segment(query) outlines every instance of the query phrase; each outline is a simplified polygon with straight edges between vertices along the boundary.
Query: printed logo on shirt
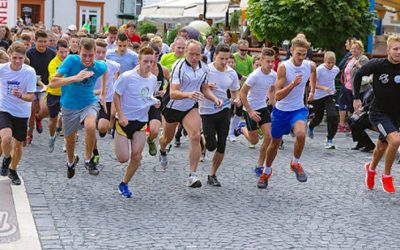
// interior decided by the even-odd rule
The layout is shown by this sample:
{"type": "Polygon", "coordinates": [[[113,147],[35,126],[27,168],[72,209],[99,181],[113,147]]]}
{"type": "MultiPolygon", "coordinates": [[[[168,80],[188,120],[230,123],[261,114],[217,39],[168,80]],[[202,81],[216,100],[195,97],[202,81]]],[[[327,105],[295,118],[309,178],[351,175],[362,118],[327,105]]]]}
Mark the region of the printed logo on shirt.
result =
{"type": "Polygon", "coordinates": [[[381,75],[380,75],[378,79],[380,80],[382,84],[387,84],[389,81],[389,75],[387,74],[383,74],[381,75]]]}
{"type": "Polygon", "coordinates": [[[400,75],[396,75],[394,78],[394,80],[396,84],[400,84],[400,75]]]}
{"type": "Polygon", "coordinates": [[[90,87],[93,82],[95,82],[95,77],[94,75],[85,79],[81,82],[80,83],[85,87],[90,87]]]}
{"type": "Polygon", "coordinates": [[[20,87],[20,83],[19,81],[11,80],[12,81],[7,81],[7,95],[12,95],[13,88],[14,89],[18,89],[18,91],[20,87]]]}

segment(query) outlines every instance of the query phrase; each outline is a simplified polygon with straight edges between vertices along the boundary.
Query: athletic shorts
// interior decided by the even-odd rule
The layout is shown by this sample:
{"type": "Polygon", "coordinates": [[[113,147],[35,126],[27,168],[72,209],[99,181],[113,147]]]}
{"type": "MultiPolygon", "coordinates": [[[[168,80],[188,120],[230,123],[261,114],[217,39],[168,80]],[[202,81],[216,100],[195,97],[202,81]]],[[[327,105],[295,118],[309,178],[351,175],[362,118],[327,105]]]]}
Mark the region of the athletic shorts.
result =
{"type": "Polygon", "coordinates": [[[103,105],[102,105],[99,103],[100,108],[98,116],[98,119],[105,119],[109,121],[110,121],[111,115],[111,107],[112,103],[110,102],[106,102],[107,114],[104,110],[103,105]]]}
{"type": "Polygon", "coordinates": [[[309,113],[307,108],[305,107],[298,110],[292,111],[282,111],[274,107],[272,112],[271,119],[272,117],[271,132],[272,138],[276,139],[280,138],[284,135],[286,135],[290,133],[290,131],[293,127],[297,121],[302,121],[307,122],[307,118],[309,113]]]}
{"type": "Polygon", "coordinates": [[[376,111],[370,111],[369,114],[369,118],[371,123],[379,132],[379,138],[382,142],[386,142],[386,139],[387,135],[393,132],[397,132],[399,131],[400,121],[382,112],[376,111]]]}
{"type": "Polygon", "coordinates": [[[123,136],[129,139],[132,139],[135,132],[145,131],[147,127],[147,123],[146,122],[134,121],[128,121],[128,122],[127,126],[122,127],[119,123],[117,118],[116,125],[116,132],[122,136],[123,136]]]}
{"type": "Polygon", "coordinates": [[[100,108],[98,103],[94,103],[94,104],[89,105],[79,110],[71,110],[62,108],[62,118],[64,133],[65,137],[71,134],[81,128],[82,128],[85,118],[90,115],[97,117],[100,108]]]}
{"type": "Polygon", "coordinates": [[[257,122],[250,118],[248,113],[245,111],[243,111],[244,116],[246,123],[246,124],[248,131],[252,131],[256,130],[264,124],[269,123],[271,123],[271,117],[270,112],[268,107],[267,107],[256,110],[256,112],[260,112],[259,116],[261,117],[261,121],[257,122]]]}
{"type": "Polygon", "coordinates": [[[24,142],[26,140],[27,132],[27,127],[28,119],[30,118],[21,118],[13,116],[10,113],[6,112],[0,111],[0,130],[6,128],[10,128],[12,131],[12,135],[16,140],[20,142],[24,142]]]}
{"type": "Polygon", "coordinates": [[[158,109],[153,106],[151,106],[148,113],[148,118],[149,122],[152,120],[157,120],[161,121],[161,116],[160,109],[158,109]]]}
{"type": "Polygon", "coordinates": [[[352,113],[354,112],[353,103],[353,95],[352,91],[343,86],[338,100],[339,107],[339,111],[347,111],[352,113]]]}
{"type": "Polygon", "coordinates": [[[198,103],[196,103],[193,107],[186,111],[182,111],[169,108],[165,107],[162,112],[162,114],[167,122],[170,123],[175,123],[177,122],[182,123],[183,120],[186,115],[193,109],[198,108],[198,103]]]}
{"type": "Polygon", "coordinates": [[[60,96],[53,95],[49,93],[48,93],[46,97],[46,104],[48,108],[50,118],[54,118],[57,117],[61,110],[60,101],[60,96]]]}

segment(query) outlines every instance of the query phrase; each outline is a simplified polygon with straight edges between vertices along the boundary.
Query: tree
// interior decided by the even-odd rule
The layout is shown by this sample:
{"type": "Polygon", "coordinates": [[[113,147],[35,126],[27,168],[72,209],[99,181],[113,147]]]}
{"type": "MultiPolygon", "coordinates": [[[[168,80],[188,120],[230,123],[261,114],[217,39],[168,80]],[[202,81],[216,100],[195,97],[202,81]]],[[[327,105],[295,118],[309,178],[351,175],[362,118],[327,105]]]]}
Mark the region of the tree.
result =
{"type": "Polygon", "coordinates": [[[149,33],[157,34],[157,26],[151,23],[147,22],[140,22],[139,25],[138,31],[140,35],[145,35],[149,33]]]}
{"type": "Polygon", "coordinates": [[[367,37],[374,28],[373,21],[374,14],[369,11],[369,0],[249,0],[247,11],[247,16],[252,33],[259,40],[267,39],[276,44],[280,44],[282,41],[293,38],[298,32],[303,32],[314,47],[324,48],[336,51],[342,50],[345,40],[349,37],[356,37],[365,41],[367,37]]]}

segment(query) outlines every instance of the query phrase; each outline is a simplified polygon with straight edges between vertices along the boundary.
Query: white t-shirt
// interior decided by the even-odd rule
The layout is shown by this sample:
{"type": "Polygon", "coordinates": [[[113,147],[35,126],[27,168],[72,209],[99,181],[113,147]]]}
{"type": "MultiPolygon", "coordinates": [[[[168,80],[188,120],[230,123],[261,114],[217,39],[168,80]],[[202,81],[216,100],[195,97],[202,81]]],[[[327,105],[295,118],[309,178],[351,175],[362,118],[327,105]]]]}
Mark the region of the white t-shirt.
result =
{"type": "MultiPolygon", "coordinates": [[[[207,75],[209,71],[208,66],[201,61],[199,63],[195,71],[190,64],[184,59],[180,59],[176,61],[172,67],[171,74],[171,85],[180,85],[180,92],[189,92],[200,91],[202,84],[207,84],[207,75]]],[[[179,100],[175,100],[171,98],[166,107],[181,111],[186,111],[190,109],[195,105],[196,101],[189,98],[179,100]]]]}
{"type": "Polygon", "coordinates": [[[27,102],[13,95],[12,94],[12,90],[16,88],[23,94],[30,93],[34,93],[36,90],[36,73],[34,69],[29,65],[23,64],[21,69],[18,71],[11,70],[10,63],[6,63],[4,64],[0,64],[0,111],[7,112],[11,114],[12,116],[22,118],[29,118],[31,113],[31,102],[27,102]]]}
{"type": "Polygon", "coordinates": [[[228,89],[232,91],[238,91],[240,88],[239,80],[237,74],[233,69],[229,67],[226,71],[222,72],[216,69],[213,63],[208,64],[209,70],[210,70],[208,74],[208,82],[216,84],[216,89],[213,90],[214,95],[219,99],[221,99],[225,104],[220,107],[216,107],[214,102],[207,99],[205,99],[199,102],[199,113],[203,115],[215,114],[219,112],[225,108],[230,107],[230,101],[228,104],[229,99],[227,97],[227,91],[228,89]]]}
{"type": "Polygon", "coordinates": [[[277,75],[275,71],[271,70],[270,74],[266,74],[262,72],[261,67],[259,67],[250,74],[246,80],[245,84],[251,87],[247,95],[247,99],[252,110],[258,110],[267,107],[267,97],[270,86],[275,84],[276,78],[277,75]]]}
{"type": "MultiPolygon", "coordinates": [[[[114,90],[114,86],[115,78],[114,80],[115,74],[119,71],[120,67],[120,64],[114,61],[110,60],[107,59],[106,61],[108,76],[106,80],[107,81],[107,85],[106,102],[112,102],[113,100],[114,90]]],[[[101,77],[97,79],[95,87],[95,90],[101,89],[101,85],[102,77],[101,77]]]]}
{"type": "Polygon", "coordinates": [[[293,81],[294,81],[297,75],[302,75],[302,79],[301,83],[294,87],[286,97],[281,100],[277,102],[275,107],[279,110],[284,111],[293,111],[301,109],[305,107],[304,102],[304,96],[305,88],[306,84],[310,77],[311,71],[311,62],[305,59],[300,66],[295,66],[292,61],[292,58],[288,60],[281,63],[285,64],[284,65],[286,70],[286,78],[285,87],[289,85],[293,81]]]}
{"type": "Polygon", "coordinates": [[[322,64],[318,66],[316,70],[317,78],[316,80],[317,84],[328,87],[331,91],[332,92],[328,93],[326,91],[318,89],[315,90],[314,100],[317,100],[322,98],[326,96],[334,94],[335,88],[335,79],[340,70],[337,66],[335,66],[331,69],[330,70],[325,67],[325,64],[322,64]]]}
{"type": "Polygon", "coordinates": [[[148,122],[148,112],[151,106],[155,104],[157,100],[153,96],[157,83],[157,78],[152,74],[150,74],[150,77],[146,78],[141,77],[135,70],[125,71],[122,75],[121,74],[115,84],[115,93],[120,95],[121,108],[126,117],[129,121],[133,121],[148,122]]]}

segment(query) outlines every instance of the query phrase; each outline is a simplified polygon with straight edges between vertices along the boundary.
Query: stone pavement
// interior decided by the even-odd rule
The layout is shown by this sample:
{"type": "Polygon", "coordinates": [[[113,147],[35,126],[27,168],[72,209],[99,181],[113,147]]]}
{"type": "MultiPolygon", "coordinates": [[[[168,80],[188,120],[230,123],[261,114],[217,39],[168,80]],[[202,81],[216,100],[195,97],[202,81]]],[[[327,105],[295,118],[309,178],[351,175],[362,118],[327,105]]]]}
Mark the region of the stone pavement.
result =
{"type": "MultiPolygon", "coordinates": [[[[204,183],[202,188],[193,190],[185,186],[188,171],[187,154],[188,143],[185,139],[180,149],[173,147],[169,155],[170,166],[166,172],[152,170],[158,163],[157,158],[149,156],[146,145],[142,165],[130,185],[134,198],[126,199],[118,195],[117,188],[127,164],[121,165],[115,160],[112,138],[99,139],[102,171],[99,176],[90,176],[80,161],[75,177],[69,181],[66,177],[65,155],[62,151],[62,140],[58,137],[55,152],[47,154],[47,130],[41,135],[34,134],[33,144],[26,147],[19,171],[24,180],[40,241],[43,249],[237,249],[338,248],[375,249],[395,248],[400,246],[399,224],[400,206],[400,176],[397,163],[393,172],[399,193],[392,195],[384,193],[379,182],[373,191],[365,191],[363,165],[372,155],[350,150],[351,138],[339,133],[336,140],[337,150],[324,150],[326,126],[320,126],[315,133],[315,140],[307,139],[306,146],[301,162],[309,176],[308,183],[298,183],[289,168],[289,162],[292,154],[293,140],[290,136],[285,137],[285,149],[279,151],[273,166],[274,172],[267,190],[258,190],[256,184],[258,179],[252,171],[257,159],[258,150],[249,149],[243,138],[236,142],[227,142],[226,156],[218,175],[223,187],[217,188],[206,186],[206,179],[210,164],[211,153],[206,162],[200,164],[198,173],[204,183]]],[[[81,131],[77,151],[83,159],[83,133],[81,131]]],[[[377,170],[382,173],[382,163],[377,170]]]]}

